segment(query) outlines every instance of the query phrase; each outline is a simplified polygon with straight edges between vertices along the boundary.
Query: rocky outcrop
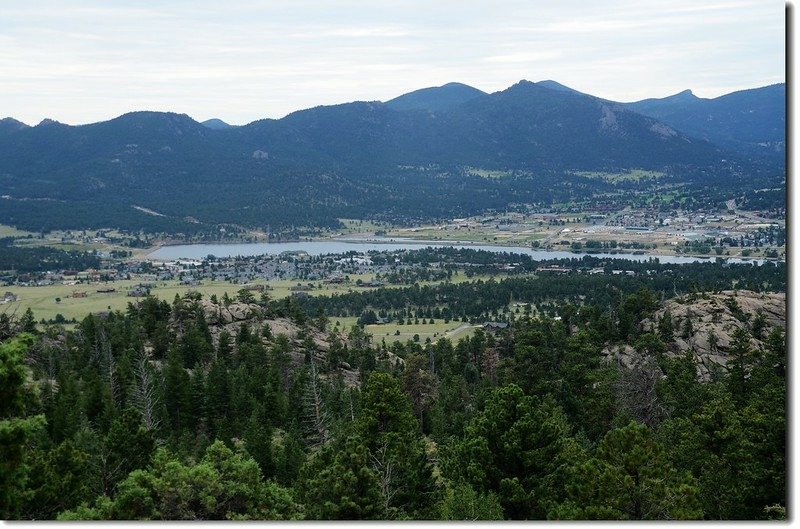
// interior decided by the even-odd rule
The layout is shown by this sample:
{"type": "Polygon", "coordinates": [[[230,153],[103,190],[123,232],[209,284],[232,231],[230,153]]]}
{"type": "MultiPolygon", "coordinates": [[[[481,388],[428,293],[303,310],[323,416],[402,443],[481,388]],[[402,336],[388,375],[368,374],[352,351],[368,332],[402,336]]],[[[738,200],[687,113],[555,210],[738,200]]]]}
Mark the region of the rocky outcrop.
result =
{"type": "MultiPolygon", "coordinates": [[[[643,329],[658,333],[658,324],[668,312],[672,320],[673,338],[667,342],[668,356],[676,356],[691,351],[695,359],[699,378],[708,381],[716,370],[726,370],[729,359],[729,351],[735,331],[743,328],[751,332],[761,324],[763,328],[751,341],[752,347],[756,349],[763,347],[763,341],[773,329],[786,327],[786,293],[760,293],[743,290],[731,290],[683,297],[667,300],[653,317],[642,322],[643,329]]],[[[603,352],[607,360],[632,369],[645,363],[646,357],[629,345],[608,347],[603,352]]]]}
{"type": "Polygon", "coordinates": [[[220,304],[215,304],[207,300],[200,300],[196,302],[203,309],[205,318],[209,326],[226,325],[236,322],[240,322],[250,320],[262,314],[262,308],[255,304],[250,304],[239,302],[234,302],[227,306],[220,304]]]}
{"type": "MultiPolygon", "coordinates": [[[[328,334],[311,327],[300,327],[290,319],[268,317],[262,307],[256,304],[235,301],[226,306],[221,303],[214,303],[209,300],[185,298],[183,301],[186,307],[201,307],[215,348],[218,344],[220,334],[225,330],[234,338],[242,325],[247,324],[251,333],[261,337],[262,342],[267,346],[272,345],[277,337],[284,336],[290,343],[290,356],[294,365],[299,368],[307,362],[306,356],[309,351],[319,365],[327,364],[327,356],[330,346],[328,334]],[[264,337],[264,330],[267,326],[269,330],[269,338],[264,337]]],[[[346,385],[357,386],[359,381],[359,372],[349,366],[345,367],[340,366],[338,370],[342,375],[346,385]]],[[[174,329],[179,332],[179,326],[173,322],[174,329]]],[[[340,336],[341,341],[346,341],[346,337],[340,336]]]]}

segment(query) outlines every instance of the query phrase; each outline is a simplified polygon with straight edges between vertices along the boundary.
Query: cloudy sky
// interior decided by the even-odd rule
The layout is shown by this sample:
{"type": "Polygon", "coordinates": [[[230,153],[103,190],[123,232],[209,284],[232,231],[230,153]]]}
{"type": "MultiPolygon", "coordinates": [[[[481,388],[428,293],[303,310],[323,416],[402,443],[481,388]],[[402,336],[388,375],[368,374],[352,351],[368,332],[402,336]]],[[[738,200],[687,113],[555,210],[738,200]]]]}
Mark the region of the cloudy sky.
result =
{"type": "Polygon", "coordinates": [[[200,0],[138,1],[0,0],[0,117],[11,116],[33,125],[47,116],[72,125],[104,120],[132,110],[180,111],[200,120],[216,117],[237,125],[265,117],[277,118],[297,109],[356,100],[385,100],[415,89],[458,80],[489,92],[503,89],[520,80],[554,79],[584,92],[619,101],[666,96],[689,87],[700,97],[714,97],[727,92],[784,81],[784,3],[774,0],[559,0],[361,0],[222,1],[200,0]]]}

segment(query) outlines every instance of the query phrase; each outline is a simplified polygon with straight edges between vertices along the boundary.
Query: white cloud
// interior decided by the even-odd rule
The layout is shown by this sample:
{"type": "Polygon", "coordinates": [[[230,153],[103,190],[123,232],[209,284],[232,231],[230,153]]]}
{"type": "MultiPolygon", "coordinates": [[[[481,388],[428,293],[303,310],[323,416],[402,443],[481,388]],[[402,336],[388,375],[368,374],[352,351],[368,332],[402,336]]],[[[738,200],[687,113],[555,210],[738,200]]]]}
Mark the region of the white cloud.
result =
{"type": "Polygon", "coordinates": [[[123,7],[101,0],[88,0],[75,7],[58,0],[32,0],[1,9],[0,23],[0,116],[11,115],[32,123],[48,116],[71,124],[107,119],[133,109],[154,108],[242,123],[265,117],[279,117],[299,108],[356,100],[387,99],[414,89],[458,80],[488,91],[500,90],[521,79],[554,79],[582,91],[621,101],[668,94],[688,87],[709,98],[726,91],[782,81],[784,77],[783,5],[776,2],[724,0],[628,0],[582,1],[496,0],[492,3],[449,0],[389,0],[370,4],[356,0],[296,0],[289,4],[244,0],[222,3],[211,0],[141,0],[123,7]]]}

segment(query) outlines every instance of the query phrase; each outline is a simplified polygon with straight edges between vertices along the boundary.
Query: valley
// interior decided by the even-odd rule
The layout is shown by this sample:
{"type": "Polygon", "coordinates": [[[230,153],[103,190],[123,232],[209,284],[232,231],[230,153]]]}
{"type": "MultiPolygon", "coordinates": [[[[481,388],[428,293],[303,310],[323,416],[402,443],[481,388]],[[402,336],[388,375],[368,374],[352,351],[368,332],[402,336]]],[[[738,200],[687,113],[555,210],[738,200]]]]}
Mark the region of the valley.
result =
{"type": "Polygon", "coordinates": [[[575,91],[553,81],[521,82],[491,95],[458,82],[405,94],[392,100],[323,106],[238,126],[171,113],[133,112],[108,121],[75,127],[50,121],[31,127],[7,118],[0,123],[0,378],[11,372],[20,403],[10,413],[19,415],[26,480],[14,482],[11,508],[0,502],[0,514],[27,519],[776,519],[786,518],[786,385],[787,215],[781,84],[704,100],[690,93],[634,103],[617,103],[575,91]]]}

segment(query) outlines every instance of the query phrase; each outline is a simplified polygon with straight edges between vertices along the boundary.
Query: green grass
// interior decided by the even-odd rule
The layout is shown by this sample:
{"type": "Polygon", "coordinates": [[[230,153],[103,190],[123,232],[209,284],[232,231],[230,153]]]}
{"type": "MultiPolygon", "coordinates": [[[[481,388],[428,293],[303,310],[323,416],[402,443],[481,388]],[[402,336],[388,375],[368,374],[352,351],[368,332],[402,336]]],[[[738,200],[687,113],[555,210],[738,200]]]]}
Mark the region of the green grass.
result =
{"type": "Polygon", "coordinates": [[[409,340],[413,341],[414,335],[419,335],[419,343],[424,343],[428,337],[434,342],[443,337],[448,337],[455,341],[461,338],[471,335],[475,327],[469,326],[462,327],[462,321],[451,321],[445,324],[443,320],[437,320],[434,324],[424,324],[401,325],[394,323],[379,325],[365,325],[365,332],[372,335],[374,343],[384,340],[388,344],[398,341],[404,343],[409,340]]]}
{"type": "MultiPolygon", "coordinates": [[[[17,302],[0,305],[0,313],[4,312],[22,314],[26,309],[31,308],[37,321],[41,319],[50,320],[60,313],[67,319],[81,319],[90,313],[112,310],[125,310],[129,302],[136,302],[139,298],[127,297],[127,293],[133,286],[143,282],[148,282],[157,285],[150,292],[155,297],[172,303],[175,295],[183,296],[190,291],[200,292],[206,299],[215,294],[219,299],[227,292],[229,297],[235,297],[242,286],[223,281],[202,281],[200,285],[190,286],[180,284],[177,280],[152,282],[139,280],[125,280],[101,283],[69,285],[60,284],[26,287],[15,286],[5,287],[3,291],[10,291],[18,296],[17,302]],[[116,293],[98,293],[96,289],[105,287],[116,288],[116,293]],[[85,298],[72,298],[73,291],[85,291],[89,295],[85,298]]],[[[278,280],[270,281],[253,281],[257,284],[266,284],[272,288],[267,291],[271,299],[282,299],[292,294],[291,288],[299,283],[303,285],[314,284],[313,289],[306,291],[310,296],[329,295],[366,291],[373,287],[360,287],[355,284],[357,280],[367,281],[374,279],[374,274],[350,274],[350,283],[329,285],[319,281],[278,280]]],[[[477,279],[477,277],[469,278],[460,274],[453,277],[453,282],[458,282],[477,279]]],[[[381,288],[402,288],[409,285],[387,285],[381,288]]],[[[255,292],[256,298],[261,294],[255,292]]]]}
{"type": "Polygon", "coordinates": [[[350,219],[338,219],[344,225],[344,229],[337,230],[338,233],[345,234],[373,233],[379,230],[389,230],[393,227],[390,223],[376,222],[368,220],[350,219]]]}
{"type": "MultiPolygon", "coordinates": [[[[446,324],[442,319],[433,324],[399,325],[395,323],[380,325],[368,325],[364,327],[365,333],[373,336],[373,343],[380,343],[383,339],[388,346],[397,341],[404,343],[409,340],[413,340],[414,335],[418,333],[420,342],[424,344],[428,337],[434,342],[443,337],[448,338],[454,342],[472,336],[478,327],[458,321],[452,321],[446,324]]],[[[337,328],[346,333],[357,324],[358,318],[354,317],[330,317],[330,329],[337,328]]]]}
{"type": "Polygon", "coordinates": [[[514,172],[506,170],[492,170],[488,169],[471,167],[468,167],[464,170],[469,174],[477,176],[488,179],[497,179],[505,177],[512,176],[514,172]]]}
{"type": "Polygon", "coordinates": [[[13,237],[26,237],[29,235],[36,236],[31,232],[24,231],[16,228],[12,226],[0,224],[0,238],[13,237]]]}
{"type": "Polygon", "coordinates": [[[498,231],[494,226],[464,229],[447,228],[443,229],[429,228],[418,228],[413,231],[409,229],[392,231],[388,236],[393,237],[400,237],[430,241],[450,241],[480,244],[516,245],[527,246],[533,241],[545,238],[544,228],[537,225],[531,225],[528,229],[537,231],[533,233],[507,232],[498,231]]]}
{"type": "MultiPolygon", "coordinates": [[[[18,296],[18,301],[0,306],[0,312],[15,312],[20,315],[28,308],[32,309],[37,320],[43,319],[50,320],[60,313],[67,319],[81,319],[90,313],[111,310],[125,310],[129,302],[136,302],[139,298],[128,297],[126,292],[142,280],[125,280],[105,283],[68,285],[58,284],[46,286],[24,287],[15,286],[5,287],[3,291],[10,291],[18,296]],[[85,298],[72,298],[73,291],[85,291],[89,295],[85,298]],[[115,293],[98,293],[97,288],[110,287],[117,289],[115,293]],[[56,298],[60,298],[60,302],[56,302],[56,298]]],[[[160,299],[172,302],[176,294],[182,296],[191,291],[200,292],[205,297],[216,295],[219,299],[227,292],[230,297],[235,297],[241,286],[222,281],[203,281],[200,285],[194,286],[181,285],[178,281],[154,282],[156,286],[150,293],[160,299]]],[[[268,292],[272,299],[281,299],[291,294],[290,288],[299,282],[294,280],[267,281],[256,282],[266,284],[272,287],[268,292]]],[[[314,282],[316,288],[309,291],[309,295],[329,295],[365,289],[353,285],[325,285],[320,282],[314,282]]],[[[368,275],[351,276],[353,283],[357,279],[367,280],[373,278],[368,275]]]]}
{"type": "Polygon", "coordinates": [[[602,172],[575,171],[573,174],[587,178],[594,179],[601,179],[610,182],[635,181],[637,182],[643,179],[658,179],[664,177],[666,173],[654,171],[649,171],[638,169],[634,169],[618,173],[602,172]]]}

